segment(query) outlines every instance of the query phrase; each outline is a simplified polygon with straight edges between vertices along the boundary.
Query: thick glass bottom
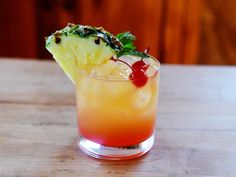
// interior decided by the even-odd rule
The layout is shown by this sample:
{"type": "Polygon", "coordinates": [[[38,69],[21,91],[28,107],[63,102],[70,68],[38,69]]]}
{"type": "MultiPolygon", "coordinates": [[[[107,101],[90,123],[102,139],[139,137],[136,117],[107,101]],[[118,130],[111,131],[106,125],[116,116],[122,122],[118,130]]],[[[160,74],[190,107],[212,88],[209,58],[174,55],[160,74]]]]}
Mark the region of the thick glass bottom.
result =
{"type": "Polygon", "coordinates": [[[154,143],[154,133],[151,137],[144,141],[138,144],[130,146],[124,147],[110,147],[101,145],[97,143],[95,143],[83,137],[80,137],[78,144],[81,150],[88,155],[98,159],[117,160],[121,160],[130,159],[142,156],[150,150],[154,143]]]}

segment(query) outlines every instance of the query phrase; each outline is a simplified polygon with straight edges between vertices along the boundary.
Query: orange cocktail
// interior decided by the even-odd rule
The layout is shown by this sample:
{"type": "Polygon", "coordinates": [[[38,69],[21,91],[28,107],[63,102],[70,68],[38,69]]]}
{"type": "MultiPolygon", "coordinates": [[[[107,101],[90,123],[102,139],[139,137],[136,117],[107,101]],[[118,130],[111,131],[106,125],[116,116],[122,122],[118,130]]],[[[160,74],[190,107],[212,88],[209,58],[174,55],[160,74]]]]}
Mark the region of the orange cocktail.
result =
{"type": "MultiPolygon", "coordinates": [[[[150,65],[147,71],[147,80],[145,85],[141,87],[137,87],[132,81],[127,78],[129,73],[131,72],[128,66],[122,63],[117,64],[112,62],[106,67],[111,68],[115,64],[114,70],[106,72],[106,68],[100,68],[98,72],[100,75],[96,75],[96,68],[94,75],[88,75],[77,70],[76,79],[77,107],[79,132],[82,137],[82,140],[99,145],[116,149],[118,147],[126,147],[138,145],[143,142],[144,142],[153,137],[157,112],[157,101],[159,84],[159,63],[151,57],[144,60],[150,65]],[[101,75],[101,70],[103,74],[101,75]]],[[[121,59],[130,65],[141,58],[131,56],[127,56],[121,59]]],[[[87,148],[84,142],[80,145],[82,148],[87,148]]],[[[112,151],[110,155],[112,157],[112,151]]]]}
{"type": "Polygon", "coordinates": [[[56,31],[46,38],[45,46],[72,82],[76,84],[76,93],[78,120],[79,136],[78,145],[82,151],[91,156],[98,158],[117,160],[128,159],[140,156],[148,152],[154,143],[154,137],[157,108],[157,103],[159,87],[159,72],[160,66],[159,62],[148,54],[149,48],[144,51],[138,51],[133,42],[137,39],[134,35],[128,31],[116,34],[112,34],[101,27],[69,23],[65,28],[56,31]]]}

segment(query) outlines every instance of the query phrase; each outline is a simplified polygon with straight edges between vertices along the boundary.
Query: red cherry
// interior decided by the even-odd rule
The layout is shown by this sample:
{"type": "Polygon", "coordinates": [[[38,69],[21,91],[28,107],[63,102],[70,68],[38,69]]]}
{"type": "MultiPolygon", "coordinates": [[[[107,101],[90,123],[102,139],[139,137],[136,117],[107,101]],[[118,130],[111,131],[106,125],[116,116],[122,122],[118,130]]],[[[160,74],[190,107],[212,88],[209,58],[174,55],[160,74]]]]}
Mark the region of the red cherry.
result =
{"type": "Polygon", "coordinates": [[[126,62],[122,60],[118,59],[111,58],[111,60],[115,61],[116,62],[118,61],[123,63],[130,67],[132,70],[131,74],[129,76],[129,81],[130,79],[132,83],[137,87],[141,87],[145,85],[147,83],[148,79],[148,78],[145,73],[149,66],[149,65],[144,62],[143,60],[137,61],[131,66],[126,62]]]}
{"type": "Polygon", "coordinates": [[[132,68],[137,71],[140,70],[146,71],[148,69],[149,65],[148,65],[142,60],[138,60],[140,61],[135,61],[137,62],[133,63],[132,68]]]}
{"type": "Polygon", "coordinates": [[[135,70],[137,71],[133,71],[129,76],[129,78],[134,85],[138,87],[140,87],[144,86],[147,82],[148,79],[144,72],[145,71],[139,70],[135,70]]]}

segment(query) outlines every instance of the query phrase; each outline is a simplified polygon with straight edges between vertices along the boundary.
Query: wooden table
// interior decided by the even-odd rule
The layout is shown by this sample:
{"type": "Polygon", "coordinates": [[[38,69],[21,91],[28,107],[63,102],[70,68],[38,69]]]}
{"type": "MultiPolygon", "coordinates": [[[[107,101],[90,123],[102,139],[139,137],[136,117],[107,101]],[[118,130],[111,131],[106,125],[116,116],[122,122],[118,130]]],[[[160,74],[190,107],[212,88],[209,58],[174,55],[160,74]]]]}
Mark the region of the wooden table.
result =
{"type": "Polygon", "coordinates": [[[217,67],[193,66],[163,65],[161,71],[161,83],[159,108],[156,141],[155,145],[147,155],[140,159],[125,161],[108,161],[98,160],[88,157],[79,150],[76,143],[77,135],[75,101],[75,88],[55,63],[47,61],[29,61],[0,59],[0,177],[38,177],[59,176],[63,177],[76,176],[83,176],[87,177],[96,176],[134,176],[141,177],[145,176],[170,177],[236,177],[236,67],[217,67]]]}

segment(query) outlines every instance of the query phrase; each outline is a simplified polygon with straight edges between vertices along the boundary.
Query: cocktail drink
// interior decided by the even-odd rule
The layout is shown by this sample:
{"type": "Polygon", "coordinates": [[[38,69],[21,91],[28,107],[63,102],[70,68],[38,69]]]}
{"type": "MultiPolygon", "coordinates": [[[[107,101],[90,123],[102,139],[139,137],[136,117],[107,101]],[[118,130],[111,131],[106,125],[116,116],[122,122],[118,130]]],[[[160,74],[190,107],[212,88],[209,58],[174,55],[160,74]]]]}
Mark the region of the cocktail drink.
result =
{"type": "MultiPolygon", "coordinates": [[[[81,148],[87,153],[100,158],[110,158],[123,159],[141,155],[149,150],[153,144],[156,117],[157,113],[158,79],[159,81],[159,65],[157,61],[151,57],[143,59],[150,66],[147,70],[147,77],[148,79],[144,86],[138,88],[129,78],[129,76],[132,71],[127,64],[112,61],[101,68],[94,68],[94,72],[93,75],[89,75],[78,70],[76,73],[76,85],[77,103],[78,123],[79,131],[81,138],[79,143],[81,148]],[[114,68],[114,69],[107,71],[107,68],[114,68]]],[[[140,61],[140,57],[130,56],[125,56],[121,59],[131,66],[136,62],[140,61]]]]}
{"type": "MultiPolygon", "coordinates": [[[[141,87],[136,87],[128,77],[131,71],[131,70],[128,66],[122,63],[116,64],[111,62],[107,65],[116,65],[115,69],[109,72],[107,72],[104,68],[97,70],[98,75],[94,74],[91,76],[79,71],[76,72],[76,84],[78,119],[78,125],[80,134],[82,137],[80,141],[80,146],[88,153],[105,158],[128,158],[131,156],[140,155],[150,149],[153,144],[153,140],[157,110],[158,83],[159,77],[159,64],[152,58],[145,58],[146,63],[150,63],[148,70],[149,74],[147,83],[141,87]],[[142,143],[146,145],[145,148],[141,148],[142,143]],[[100,154],[101,148],[102,150],[102,154],[100,154]]],[[[133,63],[140,60],[140,58],[133,56],[126,56],[121,59],[132,66],[133,63]]]]}
{"type": "MultiPolygon", "coordinates": [[[[64,70],[76,85],[76,97],[79,135],[80,137],[78,143],[79,147],[87,154],[97,158],[117,160],[133,158],[140,156],[149,151],[154,142],[155,125],[157,113],[157,106],[159,86],[160,65],[158,61],[146,53],[136,52],[133,48],[128,52],[121,52],[126,44],[121,42],[127,34],[129,38],[134,37],[129,33],[124,33],[116,38],[113,36],[109,37],[111,43],[107,42],[108,34],[100,28],[93,28],[95,32],[88,26],[79,26],[81,31],[77,30],[77,33],[68,31],[76,27],[71,25],[60,31],[55,33],[47,39],[47,48],[54,56],[64,70]],[[90,36],[81,39],[81,33],[87,31],[90,36]],[[84,45],[88,48],[81,49],[84,45]],[[75,34],[80,34],[78,38],[75,34]],[[66,30],[67,34],[63,34],[66,30]],[[85,43],[89,40],[89,44],[85,43]]],[[[132,44],[132,40],[127,42],[132,44]]]]}

